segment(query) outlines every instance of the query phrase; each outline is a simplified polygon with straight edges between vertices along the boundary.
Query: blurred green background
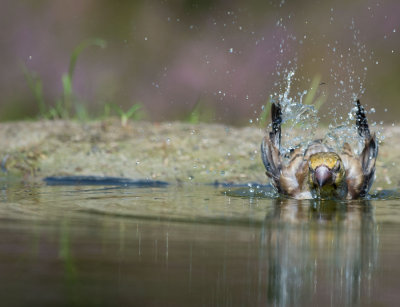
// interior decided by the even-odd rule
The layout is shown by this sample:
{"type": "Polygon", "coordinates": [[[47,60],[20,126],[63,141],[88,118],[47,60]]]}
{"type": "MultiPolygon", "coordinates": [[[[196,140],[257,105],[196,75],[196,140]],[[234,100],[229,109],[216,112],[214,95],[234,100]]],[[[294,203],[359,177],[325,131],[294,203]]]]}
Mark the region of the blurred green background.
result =
{"type": "Polygon", "coordinates": [[[43,117],[69,117],[90,119],[113,115],[157,121],[175,120],[206,121],[240,125],[255,123],[270,95],[283,93],[286,87],[285,76],[291,70],[295,71],[290,95],[297,101],[307,91],[313,90],[313,100],[321,96],[325,102],[321,111],[327,114],[333,109],[344,115],[351,110],[351,102],[357,95],[371,112],[372,119],[389,124],[398,121],[399,110],[400,48],[400,0],[318,1],[260,1],[186,0],[120,1],[90,0],[72,1],[50,0],[3,0],[0,15],[1,48],[0,117],[1,121],[43,117]]]}

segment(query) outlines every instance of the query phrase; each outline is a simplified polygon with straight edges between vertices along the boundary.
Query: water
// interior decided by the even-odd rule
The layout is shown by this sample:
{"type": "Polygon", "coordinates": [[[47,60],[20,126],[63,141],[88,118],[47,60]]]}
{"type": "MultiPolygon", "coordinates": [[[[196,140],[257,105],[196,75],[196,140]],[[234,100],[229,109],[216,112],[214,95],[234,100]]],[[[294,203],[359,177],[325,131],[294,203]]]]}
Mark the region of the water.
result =
{"type": "Polygon", "coordinates": [[[271,190],[267,187],[248,187],[234,188],[207,186],[176,186],[148,188],[100,186],[52,186],[2,182],[0,197],[0,274],[2,304],[6,306],[33,305],[99,306],[104,305],[157,306],[207,306],[312,305],[394,305],[400,298],[398,277],[400,273],[400,202],[395,192],[380,192],[371,201],[335,202],[301,201],[267,198],[271,190]]]}

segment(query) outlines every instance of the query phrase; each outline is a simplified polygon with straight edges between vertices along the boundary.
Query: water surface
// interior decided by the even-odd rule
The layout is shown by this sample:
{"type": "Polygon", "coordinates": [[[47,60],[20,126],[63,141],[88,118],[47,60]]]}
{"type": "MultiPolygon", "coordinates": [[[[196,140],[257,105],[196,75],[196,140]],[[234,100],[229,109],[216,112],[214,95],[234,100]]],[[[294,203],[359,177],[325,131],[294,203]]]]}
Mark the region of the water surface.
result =
{"type": "Polygon", "coordinates": [[[2,182],[0,193],[0,276],[2,301],[6,306],[23,305],[64,305],[92,306],[128,304],[132,306],[211,306],[311,305],[394,305],[400,300],[400,269],[400,217],[400,201],[393,197],[386,200],[339,202],[299,201],[261,197],[270,193],[269,189],[249,193],[249,188],[234,188],[207,186],[174,186],[149,188],[101,186],[55,186],[2,182]]]}

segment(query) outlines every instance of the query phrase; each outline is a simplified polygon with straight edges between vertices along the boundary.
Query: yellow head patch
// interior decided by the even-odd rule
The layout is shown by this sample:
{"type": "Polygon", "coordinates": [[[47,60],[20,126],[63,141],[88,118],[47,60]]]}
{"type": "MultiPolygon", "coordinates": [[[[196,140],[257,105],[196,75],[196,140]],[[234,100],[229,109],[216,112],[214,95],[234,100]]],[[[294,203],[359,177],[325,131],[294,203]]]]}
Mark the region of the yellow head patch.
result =
{"type": "Polygon", "coordinates": [[[309,158],[311,168],[314,170],[319,166],[321,165],[325,165],[330,169],[332,169],[336,164],[338,160],[341,160],[339,156],[336,153],[332,152],[321,152],[314,154],[309,158]]]}

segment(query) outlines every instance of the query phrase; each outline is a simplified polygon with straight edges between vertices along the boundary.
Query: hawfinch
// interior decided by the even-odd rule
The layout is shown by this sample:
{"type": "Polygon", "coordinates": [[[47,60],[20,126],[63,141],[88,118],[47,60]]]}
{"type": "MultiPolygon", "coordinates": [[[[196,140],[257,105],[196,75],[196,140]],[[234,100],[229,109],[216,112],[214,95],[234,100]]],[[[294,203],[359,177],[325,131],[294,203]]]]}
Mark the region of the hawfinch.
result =
{"type": "Polygon", "coordinates": [[[344,144],[341,152],[337,153],[333,149],[322,143],[322,139],[314,141],[306,148],[298,147],[290,153],[290,161],[286,166],[280,153],[281,139],[282,110],[279,103],[273,103],[271,107],[272,129],[264,138],[261,147],[262,160],[266,169],[266,175],[272,180],[272,184],[278,193],[297,199],[354,199],[361,198],[366,196],[374,180],[375,174],[375,164],[378,153],[378,144],[375,134],[371,135],[368,125],[365,110],[357,99],[356,124],[359,136],[364,140],[364,148],[359,156],[354,155],[349,143],[344,144]]]}

